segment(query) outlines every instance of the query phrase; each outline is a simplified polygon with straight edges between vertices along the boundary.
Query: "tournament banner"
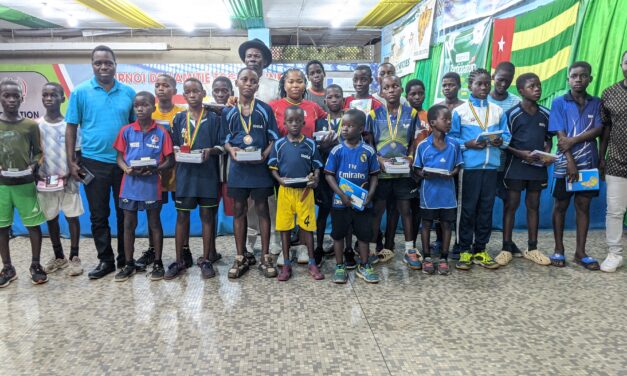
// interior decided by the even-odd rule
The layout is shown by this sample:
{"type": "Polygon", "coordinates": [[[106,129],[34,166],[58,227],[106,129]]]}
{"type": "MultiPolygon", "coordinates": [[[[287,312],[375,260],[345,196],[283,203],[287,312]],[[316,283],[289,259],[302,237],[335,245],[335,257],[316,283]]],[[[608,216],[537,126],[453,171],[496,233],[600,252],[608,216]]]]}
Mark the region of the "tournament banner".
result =
{"type": "MultiPolygon", "coordinates": [[[[490,18],[486,18],[468,29],[453,32],[447,35],[443,45],[441,62],[438,74],[438,82],[441,82],[443,75],[448,72],[455,72],[459,74],[461,79],[461,87],[459,93],[459,98],[465,100],[469,98],[470,93],[467,80],[469,73],[478,68],[485,68],[489,44],[490,18]]],[[[435,95],[434,104],[444,100],[443,94],[438,90],[435,95]]]]}
{"type": "Polygon", "coordinates": [[[442,24],[443,29],[448,28],[466,22],[481,18],[490,16],[503,10],[508,9],[522,0],[444,0],[442,3],[442,15],[443,19],[442,24]]]}

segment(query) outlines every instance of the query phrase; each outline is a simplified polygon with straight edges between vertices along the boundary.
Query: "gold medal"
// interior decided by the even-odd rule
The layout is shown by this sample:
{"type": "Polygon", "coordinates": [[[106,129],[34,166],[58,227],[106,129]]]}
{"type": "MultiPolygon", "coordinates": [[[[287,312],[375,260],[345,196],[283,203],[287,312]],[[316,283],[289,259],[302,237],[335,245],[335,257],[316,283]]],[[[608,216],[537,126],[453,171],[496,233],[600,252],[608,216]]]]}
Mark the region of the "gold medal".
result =
{"type": "Polygon", "coordinates": [[[252,144],[253,138],[250,134],[252,127],[252,118],[255,104],[255,100],[253,99],[250,104],[250,111],[249,116],[248,123],[246,123],[243,117],[242,112],[243,112],[241,104],[238,104],[239,115],[241,124],[246,134],[243,138],[243,142],[247,145],[252,144]]]}
{"type": "Polygon", "coordinates": [[[250,134],[246,134],[248,135],[244,136],[243,141],[246,145],[251,145],[253,141],[253,139],[251,135],[250,134]]]}
{"type": "Polygon", "coordinates": [[[392,125],[389,111],[386,108],[386,115],[390,141],[390,147],[394,149],[396,146],[395,139],[396,141],[398,130],[398,126],[400,122],[402,114],[402,107],[401,105],[398,109],[397,118],[396,120],[394,129],[392,129],[392,125]]]}
{"type": "Polygon", "coordinates": [[[391,148],[394,149],[395,149],[397,145],[396,142],[391,142],[390,145],[391,148]]]}

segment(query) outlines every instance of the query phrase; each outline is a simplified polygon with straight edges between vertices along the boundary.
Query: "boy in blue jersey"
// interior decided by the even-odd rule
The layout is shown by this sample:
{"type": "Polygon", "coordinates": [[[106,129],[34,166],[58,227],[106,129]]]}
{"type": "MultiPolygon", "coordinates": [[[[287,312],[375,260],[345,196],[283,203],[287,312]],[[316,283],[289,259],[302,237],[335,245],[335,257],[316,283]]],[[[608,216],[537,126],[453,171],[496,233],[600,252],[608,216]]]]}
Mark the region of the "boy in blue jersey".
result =
{"type": "Polygon", "coordinates": [[[136,226],[137,226],[137,212],[146,210],[148,215],[148,224],[152,231],[153,241],[156,256],[151,276],[151,280],[158,280],[163,278],[164,271],[161,259],[162,254],[163,234],[160,218],[160,214],[162,202],[162,189],[160,173],[174,166],[172,142],[168,130],[152,121],[152,114],[155,109],[155,96],[148,92],[140,92],[134,97],[133,108],[138,120],[121,129],[114,144],[118,154],[117,159],[117,164],[124,172],[121,187],[119,205],[124,211],[124,247],[126,265],[115,275],[115,281],[120,282],[128,280],[136,271],[135,261],[133,258],[136,226]],[[147,159],[155,165],[140,167],[131,164],[147,159]]]}
{"type": "Polygon", "coordinates": [[[370,284],[379,282],[379,277],[369,262],[369,242],[373,239],[372,226],[372,206],[371,202],[375,194],[380,168],[375,149],[363,142],[361,138],[366,119],[365,113],[351,108],[342,118],[341,134],[343,141],[332,149],[325,166],[325,171],[327,183],[335,194],[333,201],[332,218],[332,231],[331,235],[334,241],[334,248],[336,260],[336,267],[333,282],[342,284],[347,282],[348,276],[346,271],[347,267],[343,258],[345,251],[344,241],[348,234],[354,232],[358,240],[358,249],[360,256],[360,265],[356,274],[370,284]],[[368,190],[368,194],[364,202],[365,209],[361,211],[352,208],[350,197],[342,191],[338,185],[340,177],[368,190]]]}
{"type": "Polygon", "coordinates": [[[516,85],[524,100],[506,112],[508,128],[512,136],[507,151],[508,153],[505,166],[504,186],[507,190],[507,198],[505,202],[503,225],[503,247],[501,252],[495,257],[495,261],[503,266],[509,263],[514,255],[521,255],[530,260],[541,265],[550,265],[550,259],[537,249],[537,238],[539,223],[539,212],[540,196],[543,189],[547,187],[547,164],[540,159],[530,155],[535,150],[550,152],[552,146],[551,135],[548,131],[549,117],[549,110],[537,104],[541,94],[541,83],[539,77],[533,73],[526,73],[519,76],[516,85]],[[521,194],[522,190],[526,191],[527,224],[528,232],[528,248],[523,254],[512,240],[512,234],[516,211],[520,203],[521,194]]]}
{"type": "Polygon", "coordinates": [[[453,111],[451,130],[449,136],[457,141],[461,147],[464,163],[464,170],[462,174],[462,200],[459,238],[461,253],[455,268],[468,271],[474,263],[489,269],[495,269],[499,266],[485,249],[491,236],[492,224],[492,214],[496,191],[497,171],[500,164],[501,149],[506,149],[511,138],[503,111],[500,107],[488,102],[487,98],[491,85],[491,75],[484,69],[477,69],[469,74],[469,88],[471,92],[470,99],[453,111]],[[500,135],[489,141],[477,141],[480,133],[502,131],[500,135]]]}
{"type": "Polygon", "coordinates": [[[424,257],[423,266],[423,272],[429,274],[435,274],[435,267],[431,258],[430,245],[430,232],[433,221],[439,220],[443,238],[437,270],[440,275],[449,275],[448,254],[451,236],[451,224],[456,222],[457,195],[454,181],[460,170],[463,163],[461,149],[458,143],[446,135],[451,130],[451,113],[445,105],[435,105],[428,110],[427,117],[432,133],[417,146],[414,167],[418,168],[418,175],[423,179],[420,194],[420,215],[422,219],[422,228],[421,237],[424,257]],[[443,170],[442,172],[424,171],[430,168],[443,170]]]}
{"type": "MultiPolygon", "coordinates": [[[[403,91],[400,80],[397,76],[385,76],[382,80],[382,93],[387,102],[386,106],[382,106],[373,110],[367,120],[367,127],[372,136],[373,141],[382,173],[380,175],[374,198],[374,210],[373,233],[378,234],[382,217],[388,200],[395,200],[402,219],[405,242],[405,254],[403,260],[411,269],[421,269],[421,256],[414,247],[413,240],[412,219],[410,207],[410,200],[415,196],[416,186],[409,173],[399,174],[393,174],[387,173],[385,164],[400,160],[404,160],[406,164],[411,165],[413,157],[413,143],[418,112],[408,105],[401,105],[400,98],[403,91]]],[[[392,250],[383,249],[381,253],[392,252],[392,250]]]]}
{"type": "Polygon", "coordinates": [[[563,236],[565,216],[572,196],[574,197],[576,216],[576,246],[574,261],[589,270],[599,270],[599,264],[597,260],[587,255],[585,250],[589,221],[589,211],[592,198],[600,195],[598,190],[572,192],[566,191],[566,183],[578,181],[579,170],[598,169],[598,160],[597,139],[602,133],[602,124],[600,114],[601,102],[600,98],[589,95],[586,90],[592,79],[592,67],[586,62],[575,62],[569,67],[568,76],[569,92],[553,100],[549,122],[549,131],[558,133],[558,157],[555,163],[554,174],[555,183],[553,193],[555,201],[553,209],[553,223],[555,242],[555,252],[550,258],[553,265],[560,267],[565,266],[563,236]]]}
{"type": "Polygon", "coordinates": [[[240,278],[256,261],[253,254],[245,252],[246,234],[248,226],[247,214],[249,197],[253,200],[259,223],[262,248],[262,258],[259,268],[266,278],[276,277],[277,273],[269,254],[270,230],[271,223],[268,198],[274,194],[274,182],[270,173],[265,164],[271,152],[272,146],[278,138],[278,130],[274,113],[269,105],[254,98],[259,85],[259,78],[256,71],[247,67],[239,71],[236,83],[239,94],[237,105],[225,110],[222,115],[222,130],[221,141],[230,157],[227,194],[235,200],[233,221],[234,235],[237,252],[234,263],[229,272],[229,278],[240,278]],[[238,161],[237,151],[252,150],[261,150],[261,159],[257,161],[238,161]]]}
{"type": "Polygon", "coordinates": [[[215,277],[213,264],[221,258],[215,247],[215,227],[218,204],[219,190],[219,156],[224,152],[220,140],[220,125],[218,116],[213,112],[207,110],[202,101],[206,94],[202,84],[198,79],[190,78],[183,83],[183,95],[188,105],[188,109],[176,115],[172,123],[172,133],[173,143],[181,152],[202,154],[200,163],[191,163],[177,162],[176,167],[176,190],[175,207],[177,211],[177,218],[175,234],[176,261],[169,266],[163,278],[170,280],[177,277],[193,264],[193,257],[184,257],[183,250],[184,245],[189,245],[190,217],[191,211],[198,207],[202,226],[203,250],[202,260],[198,262],[202,277],[206,279],[215,277]]]}
{"type": "Polygon", "coordinates": [[[276,231],[281,232],[282,247],[284,264],[277,278],[280,281],[288,281],[292,274],[289,256],[290,234],[294,227],[294,215],[300,229],[299,239],[304,240],[307,249],[309,258],[308,267],[309,274],[316,280],[324,279],[324,275],[320,272],[315,260],[313,252],[313,233],[316,229],[314,195],[313,190],[318,184],[320,170],[323,166],[315,142],[303,135],[301,131],[305,123],[304,110],[298,106],[289,106],[285,112],[285,124],[288,134],[273,145],[268,164],[272,175],[280,184],[277,201],[276,231]],[[306,182],[290,183],[288,179],[296,179],[298,178],[307,178],[306,182]]]}

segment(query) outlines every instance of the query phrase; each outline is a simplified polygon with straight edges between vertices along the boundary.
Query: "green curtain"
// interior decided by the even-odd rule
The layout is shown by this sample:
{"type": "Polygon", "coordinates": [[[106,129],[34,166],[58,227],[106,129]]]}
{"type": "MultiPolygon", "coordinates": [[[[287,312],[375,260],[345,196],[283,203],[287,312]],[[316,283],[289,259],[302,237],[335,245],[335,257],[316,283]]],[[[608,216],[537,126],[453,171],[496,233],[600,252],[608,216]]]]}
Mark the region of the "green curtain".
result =
{"type": "Polygon", "coordinates": [[[233,17],[232,19],[233,27],[242,29],[257,28],[261,28],[265,27],[263,16],[263,5],[261,0],[226,0],[226,4],[232,11],[233,17]]]}
{"type": "Polygon", "coordinates": [[[401,79],[403,88],[407,82],[412,79],[420,79],[425,85],[425,100],[423,106],[424,109],[428,109],[433,103],[436,91],[440,89],[440,85],[437,81],[438,70],[440,65],[443,45],[441,43],[430,47],[429,59],[427,59],[416,61],[414,72],[412,74],[405,76],[401,79]]]}

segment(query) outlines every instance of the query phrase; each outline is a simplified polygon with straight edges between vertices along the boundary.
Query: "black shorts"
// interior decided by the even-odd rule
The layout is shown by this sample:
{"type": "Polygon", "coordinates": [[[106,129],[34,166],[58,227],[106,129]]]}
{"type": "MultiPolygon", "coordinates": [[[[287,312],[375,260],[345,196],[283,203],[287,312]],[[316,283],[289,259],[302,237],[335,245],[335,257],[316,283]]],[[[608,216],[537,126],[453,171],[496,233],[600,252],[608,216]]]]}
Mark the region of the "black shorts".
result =
{"type": "Polygon", "coordinates": [[[353,233],[359,241],[370,242],[373,240],[372,225],[372,214],[371,209],[364,209],[363,211],[359,211],[349,208],[331,208],[332,229],[331,236],[333,240],[339,240],[344,239],[352,225],[353,233]]]}
{"type": "Polygon", "coordinates": [[[122,198],[119,198],[119,207],[124,210],[133,211],[140,211],[158,209],[162,208],[162,202],[157,200],[158,201],[140,201],[122,198]]]}
{"type": "Polygon", "coordinates": [[[568,192],[566,189],[566,178],[555,178],[555,182],[553,190],[553,197],[560,201],[566,200],[570,200],[573,195],[586,197],[591,198],[599,196],[599,190],[582,191],[572,192],[568,192]]]}
{"type": "Polygon", "coordinates": [[[218,199],[216,198],[189,197],[177,197],[175,200],[175,208],[178,210],[190,211],[195,209],[197,206],[205,208],[217,208],[219,203],[218,199]]]}
{"type": "Polygon", "coordinates": [[[530,191],[541,191],[547,187],[549,183],[545,180],[532,180],[510,179],[505,179],[504,184],[507,190],[513,190],[511,191],[521,192],[525,190],[530,191]]]}
{"type": "Polygon", "coordinates": [[[334,193],[324,177],[323,175],[320,180],[320,181],[314,192],[315,202],[319,207],[330,208],[332,207],[334,193]]]}
{"type": "Polygon", "coordinates": [[[274,187],[254,188],[239,188],[227,186],[227,195],[232,198],[236,200],[245,200],[250,197],[254,200],[266,199],[274,194],[274,187]]]}
{"type": "Polygon", "coordinates": [[[402,200],[409,200],[418,196],[418,185],[410,178],[394,178],[390,179],[379,179],[373,200],[387,200],[391,199],[402,200]]]}
{"type": "Polygon", "coordinates": [[[455,223],[457,216],[456,212],[457,208],[437,209],[426,209],[420,208],[420,215],[423,220],[433,221],[437,220],[441,222],[446,222],[455,223]]]}

